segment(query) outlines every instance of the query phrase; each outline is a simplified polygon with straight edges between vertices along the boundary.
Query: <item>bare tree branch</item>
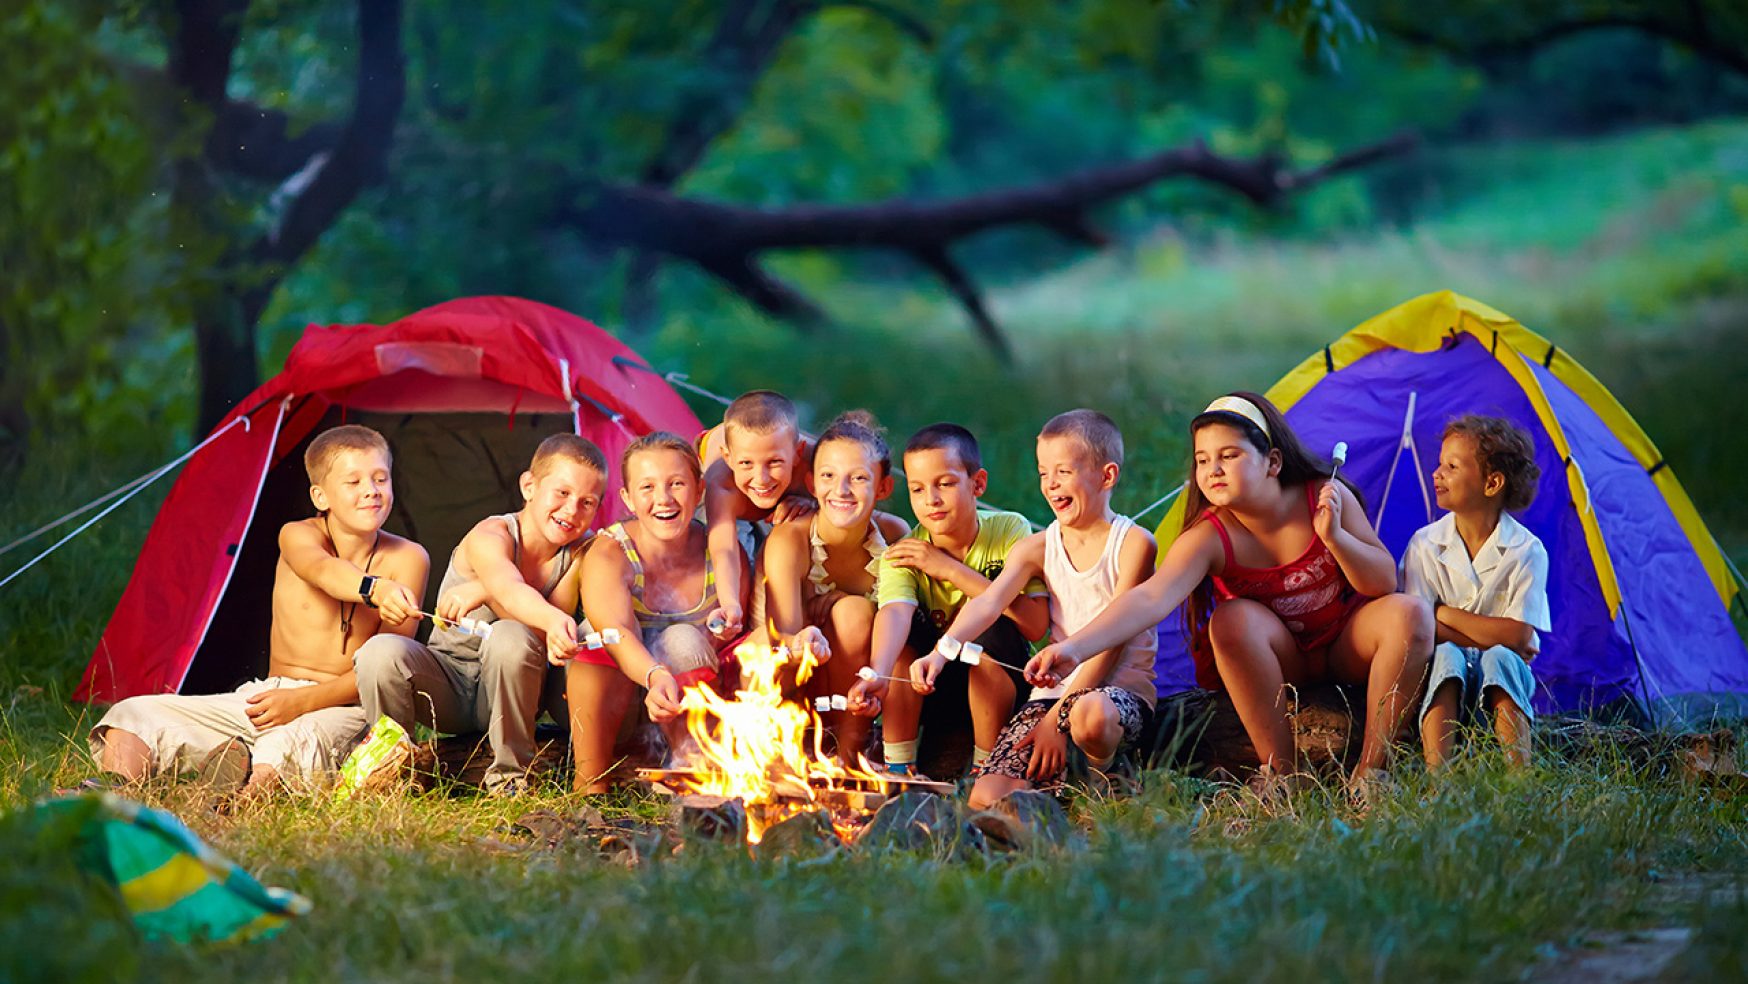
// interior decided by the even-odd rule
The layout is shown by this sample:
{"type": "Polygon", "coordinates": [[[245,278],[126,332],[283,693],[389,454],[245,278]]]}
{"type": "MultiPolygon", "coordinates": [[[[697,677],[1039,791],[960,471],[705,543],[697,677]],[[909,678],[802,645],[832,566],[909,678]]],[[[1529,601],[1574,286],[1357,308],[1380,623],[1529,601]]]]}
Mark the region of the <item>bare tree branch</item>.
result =
{"type": "Polygon", "coordinates": [[[265,267],[267,272],[248,292],[244,311],[254,319],[286,270],[299,259],[332,224],[363,188],[382,179],[395,125],[405,98],[405,62],[401,43],[402,11],[401,0],[358,0],[359,59],[352,112],[332,149],[315,154],[291,181],[302,179],[289,193],[275,223],[248,248],[250,260],[265,267]]]}
{"type": "Polygon", "coordinates": [[[1511,8],[1512,16],[1507,23],[1485,23],[1466,18],[1453,22],[1427,16],[1426,8],[1417,4],[1384,2],[1365,12],[1378,31],[1482,65],[1524,58],[1570,37],[1605,30],[1630,30],[1668,41],[1738,75],[1748,75],[1748,21],[1739,10],[1713,10],[1702,2],[1669,3],[1662,0],[1623,0],[1613,4],[1573,3],[1562,0],[1529,0],[1511,8]],[[1729,27],[1720,26],[1713,15],[1721,11],[1742,21],[1729,27]]]}
{"type": "Polygon", "coordinates": [[[817,318],[819,309],[758,266],[756,257],[771,250],[873,248],[904,252],[938,275],[966,310],[977,330],[1000,352],[1007,345],[970,276],[947,253],[953,243],[991,229],[1026,224],[1043,227],[1078,242],[1101,246],[1106,240],[1091,223],[1091,210],[1169,177],[1190,176],[1233,190],[1262,207],[1335,176],[1408,151],[1417,143],[1415,135],[1405,133],[1345,153],[1321,165],[1296,171],[1274,155],[1246,161],[1217,155],[1200,143],[1134,161],[1092,168],[1048,182],[934,202],[898,200],[853,206],[804,206],[767,210],[678,196],[662,188],[600,184],[576,195],[576,204],[560,211],[554,219],[603,246],[631,248],[690,261],[773,315],[817,318]]]}

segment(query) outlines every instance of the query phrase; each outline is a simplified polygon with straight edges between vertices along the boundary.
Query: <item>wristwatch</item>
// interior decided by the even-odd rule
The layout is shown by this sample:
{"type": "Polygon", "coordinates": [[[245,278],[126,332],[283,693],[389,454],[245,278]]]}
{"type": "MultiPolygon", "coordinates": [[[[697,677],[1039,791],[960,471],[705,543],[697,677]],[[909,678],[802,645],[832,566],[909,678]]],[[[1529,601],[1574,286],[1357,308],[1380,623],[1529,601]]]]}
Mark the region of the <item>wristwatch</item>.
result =
{"type": "Polygon", "coordinates": [[[377,607],[370,598],[375,584],[379,579],[378,575],[365,574],[359,588],[359,593],[362,603],[368,607],[373,608],[377,607]]]}

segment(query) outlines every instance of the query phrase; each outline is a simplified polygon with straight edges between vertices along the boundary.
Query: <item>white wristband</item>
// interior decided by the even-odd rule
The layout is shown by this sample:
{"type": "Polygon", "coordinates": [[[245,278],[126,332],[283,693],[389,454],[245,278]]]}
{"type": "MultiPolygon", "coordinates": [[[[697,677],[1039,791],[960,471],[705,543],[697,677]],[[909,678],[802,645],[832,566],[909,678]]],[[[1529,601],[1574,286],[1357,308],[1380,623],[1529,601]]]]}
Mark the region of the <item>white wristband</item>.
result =
{"type": "Polygon", "coordinates": [[[667,671],[667,667],[659,663],[654,663],[646,673],[645,690],[650,689],[653,675],[656,670],[662,670],[667,671]]]}

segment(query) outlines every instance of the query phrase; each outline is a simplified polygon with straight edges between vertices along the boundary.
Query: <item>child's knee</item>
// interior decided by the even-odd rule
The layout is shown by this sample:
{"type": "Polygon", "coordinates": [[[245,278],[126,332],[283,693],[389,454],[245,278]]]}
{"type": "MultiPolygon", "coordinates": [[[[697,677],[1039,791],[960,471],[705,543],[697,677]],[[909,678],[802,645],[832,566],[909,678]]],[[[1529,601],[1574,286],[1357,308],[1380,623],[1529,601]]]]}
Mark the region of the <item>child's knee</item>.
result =
{"type": "Polygon", "coordinates": [[[365,642],[354,654],[353,663],[360,689],[387,683],[400,682],[410,679],[414,671],[415,653],[421,646],[416,640],[395,634],[378,634],[365,642]]]}
{"type": "Polygon", "coordinates": [[[836,638],[841,641],[871,638],[875,611],[873,604],[866,597],[851,595],[840,599],[831,607],[830,620],[836,638]]]}
{"type": "Polygon", "coordinates": [[[973,810],[987,809],[1014,791],[1029,788],[1029,783],[1023,780],[995,774],[988,774],[978,778],[967,798],[967,806],[973,810]]]}
{"type": "Polygon", "coordinates": [[[1264,605],[1248,599],[1231,599],[1217,605],[1211,615],[1208,626],[1209,640],[1219,650],[1229,650],[1246,645],[1264,636],[1269,627],[1269,621],[1279,621],[1264,605]]]}
{"type": "Polygon", "coordinates": [[[1084,696],[1076,701],[1070,712],[1070,736],[1077,745],[1085,746],[1090,743],[1107,744],[1120,738],[1122,730],[1120,716],[1111,700],[1102,694],[1092,693],[1084,696]]]}
{"type": "Polygon", "coordinates": [[[710,639],[698,627],[688,624],[679,624],[666,627],[650,641],[649,650],[651,657],[666,667],[684,684],[713,675],[720,667],[720,660],[710,639]]]}
{"type": "Polygon", "coordinates": [[[545,663],[543,640],[538,632],[523,624],[512,620],[500,620],[493,623],[490,635],[483,640],[480,646],[480,658],[482,665],[490,663],[509,664],[533,662],[545,663]]]}
{"type": "Polygon", "coordinates": [[[1423,659],[1430,655],[1435,637],[1435,619],[1432,606],[1421,597],[1402,593],[1395,593],[1383,599],[1391,606],[1391,611],[1398,623],[1401,633],[1407,642],[1410,656],[1418,656],[1423,659]]]}

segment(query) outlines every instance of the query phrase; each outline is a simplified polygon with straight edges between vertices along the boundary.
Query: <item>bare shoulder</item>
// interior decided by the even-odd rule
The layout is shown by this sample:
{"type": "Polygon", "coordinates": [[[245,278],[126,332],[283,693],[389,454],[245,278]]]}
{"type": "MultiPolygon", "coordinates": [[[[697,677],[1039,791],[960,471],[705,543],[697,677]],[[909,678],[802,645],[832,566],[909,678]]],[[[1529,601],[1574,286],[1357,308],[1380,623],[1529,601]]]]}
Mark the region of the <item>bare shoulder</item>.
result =
{"type": "Polygon", "coordinates": [[[710,427],[699,436],[695,443],[700,453],[700,461],[706,472],[714,464],[722,462],[725,457],[725,446],[722,434],[723,425],[719,423],[710,427]]]}
{"type": "Polygon", "coordinates": [[[380,556],[386,561],[393,563],[397,568],[408,571],[424,572],[429,570],[430,563],[429,554],[423,546],[416,542],[404,537],[384,531],[381,535],[377,549],[380,556]]]}
{"type": "Polygon", "coordinates": [[[1046,543],[1046,536],[1043,531],[1027,534],[1009,550],[1006,560],[1008,567],[1018,563],[1029,563],[1042,569],[1046,543]]]}
{"type": "Polygon", "coordinates": [[[911,526],[901,518],[893,514],[881,511],[875,511],[873,520],[879,529],[884,540],[889,544],[910,534],[911,526]]]}
{"type": "Polygon", "coordinates": [[[1152,533],[1135,523],[1125,534],[1124,539],[1120,547],[1120,559],[1126,561],[1133,559],[1145,559],[1150,561],[1157,552],[1157,543],[1152,533]]]}
{"type": "Polygon", "coordinates": [[[766,540],[766,550],[770,549],[773,545],[786,549],[804,548],[808,545],[813,517],[809,516],[787,520],[774,526],[766,540]]]}
{"type": "Polygon", "coordinates": [[[579,576],[585,580],[623,578],[629,576],[629,564],[624,551],[612,537],[598,535],[591,540],[581,558],[579,566],[579,576]]]}
{"type": "Polygon", "coordinates": [[[281,528],[279,539],[281,549],[294,546],[300,547],[314,544],[326,548],[332,547],[320,517],[311,517],[285,523],[281,528]]]}

